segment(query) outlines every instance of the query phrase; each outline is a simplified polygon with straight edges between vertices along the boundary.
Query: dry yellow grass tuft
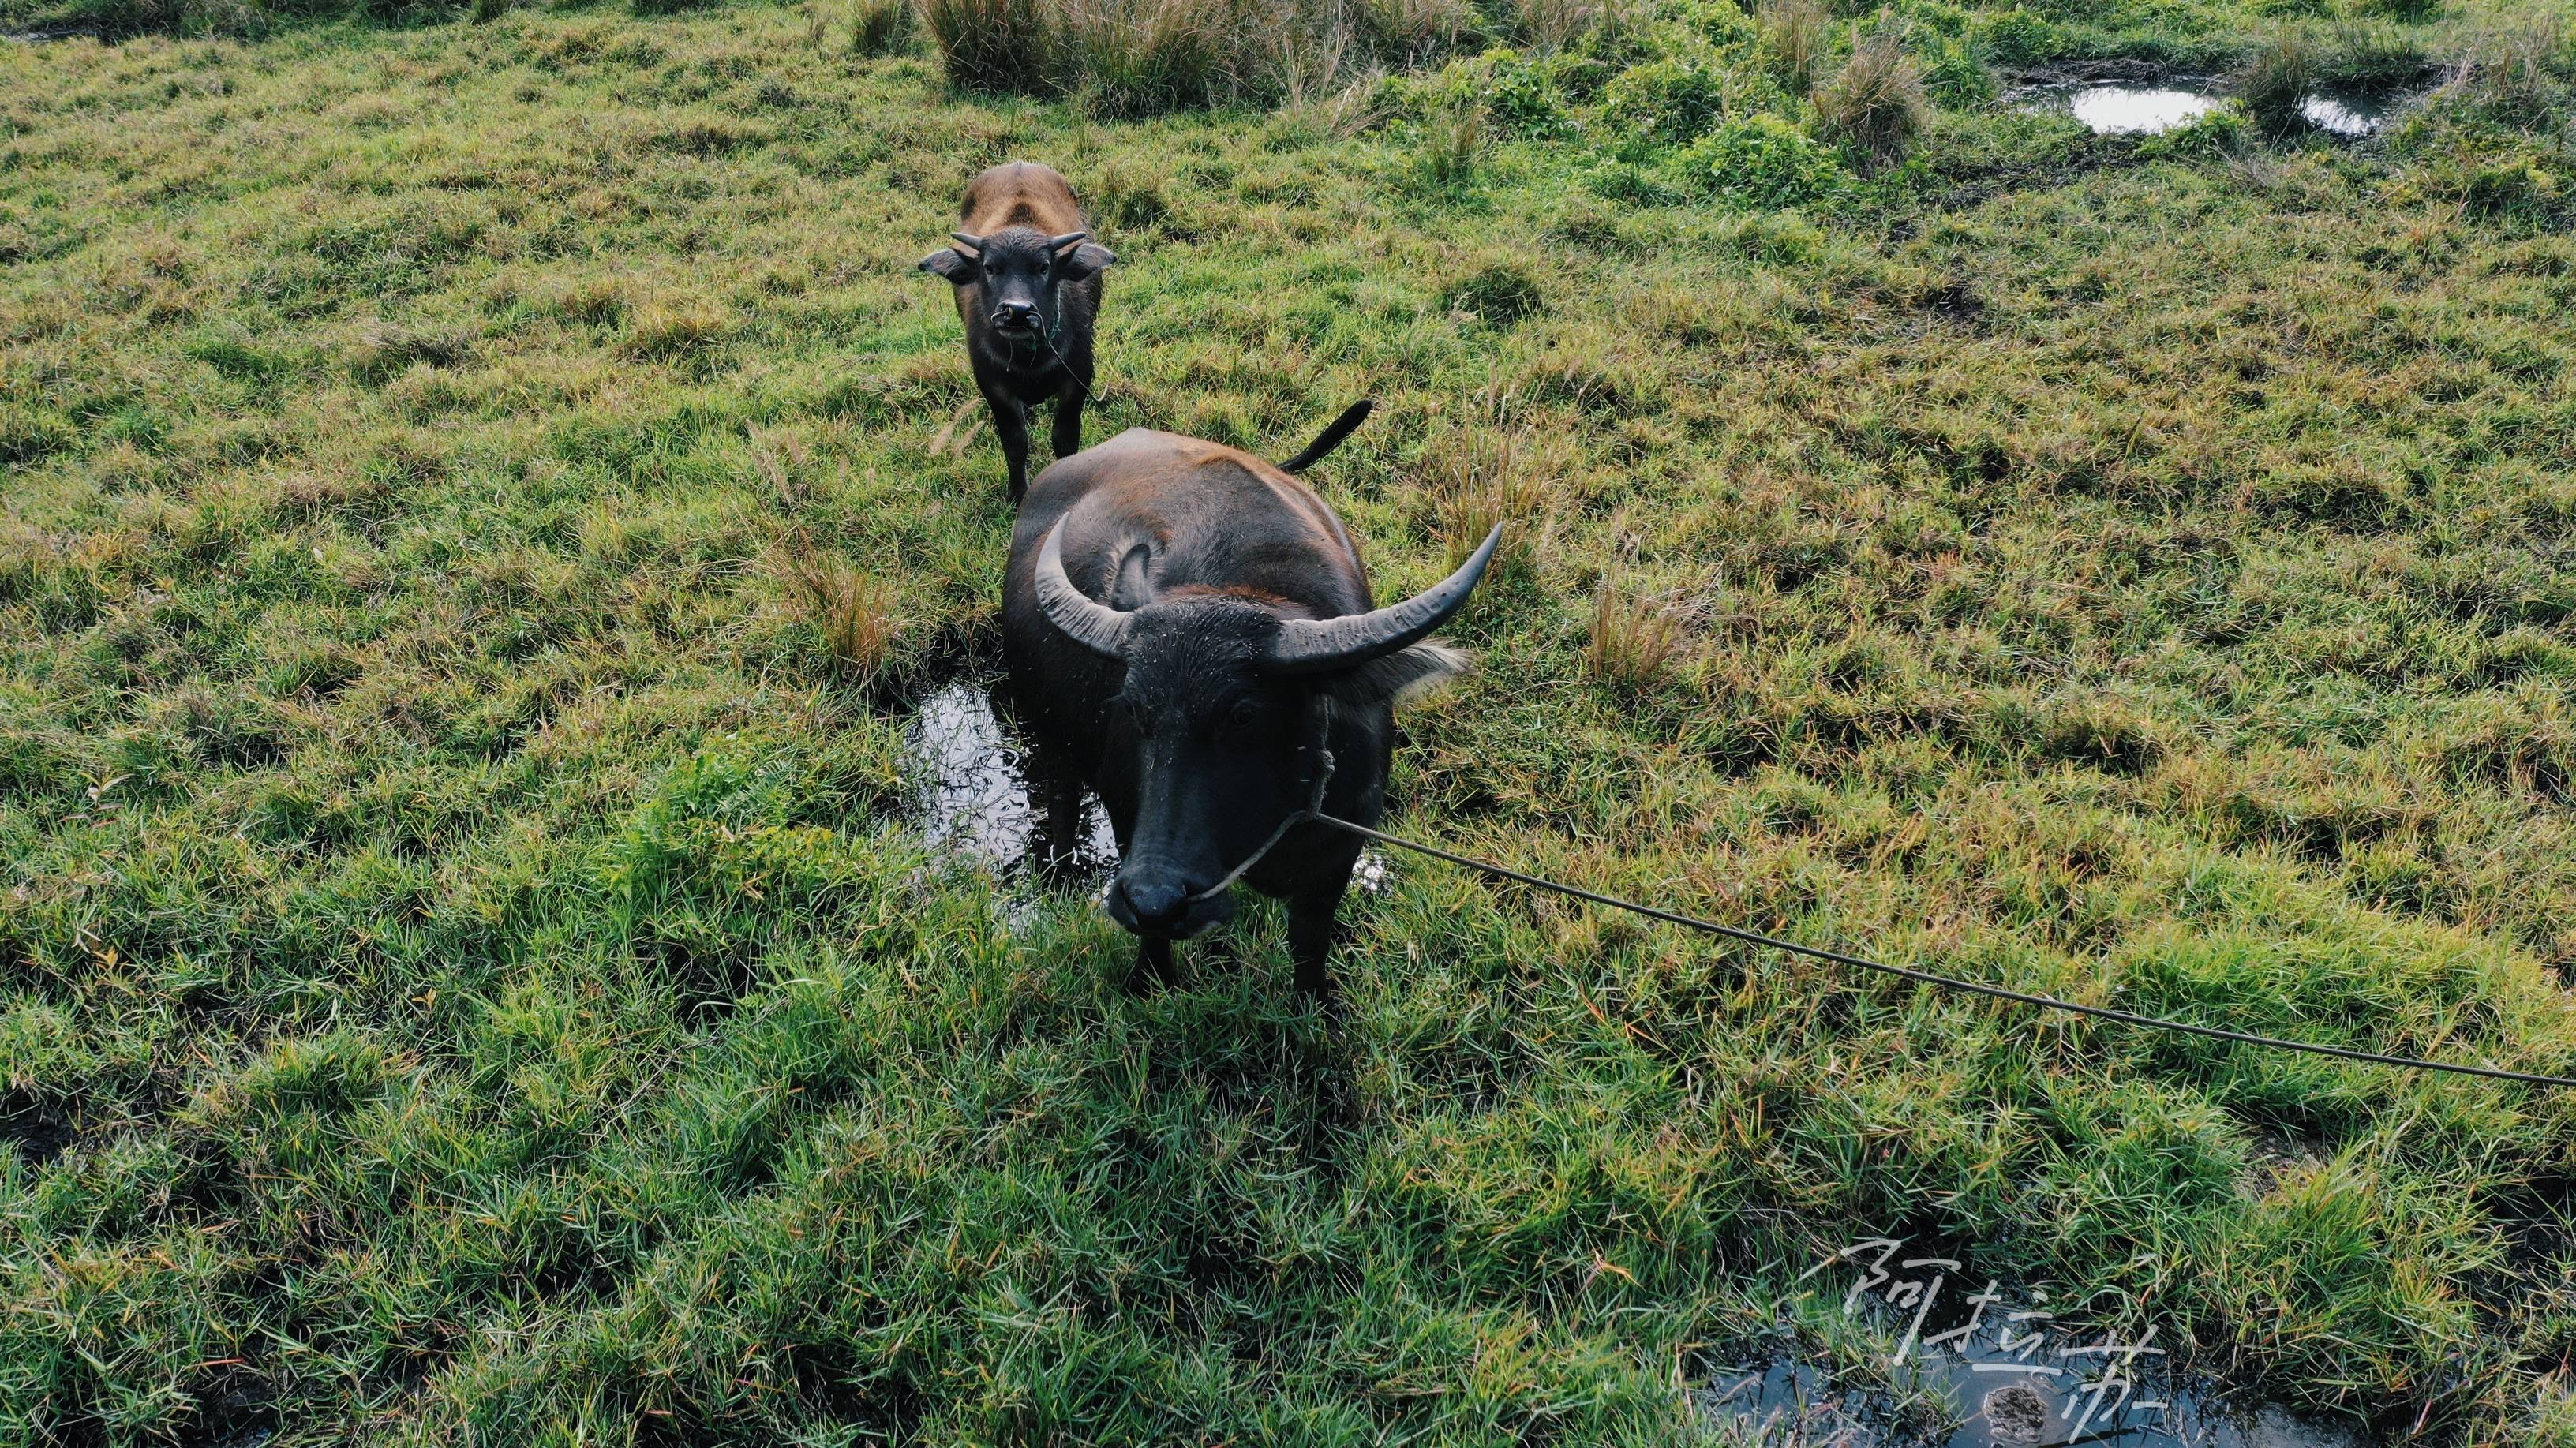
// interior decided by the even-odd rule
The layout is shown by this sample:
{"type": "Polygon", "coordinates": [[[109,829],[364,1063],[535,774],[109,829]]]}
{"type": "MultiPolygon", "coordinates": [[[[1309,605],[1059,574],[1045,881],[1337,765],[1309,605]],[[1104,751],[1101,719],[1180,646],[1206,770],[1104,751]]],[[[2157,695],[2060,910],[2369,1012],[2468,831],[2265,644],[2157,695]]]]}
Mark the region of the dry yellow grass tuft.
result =
{"type": "Polygon", "coordinates": [[[889,582],[860,571],[838,556],[817,551],[801,530],[790,534],[780,553],[779,572],[808,623],[813,627],[836,670],[857,683],[867,684],[878,678],[891,660],[893,645],[901,630],[897,593],[889,582]]]}
{"type": "Polygon", "coordinates": [[[1615,572],[1605,575],[1595,591],[1584,658],[1591,673],[1605,682],[1640,690],[1660,680],[1683,655],[1687,642],[1688,611],[1669,600],[1629,590],[1615,572]]]}

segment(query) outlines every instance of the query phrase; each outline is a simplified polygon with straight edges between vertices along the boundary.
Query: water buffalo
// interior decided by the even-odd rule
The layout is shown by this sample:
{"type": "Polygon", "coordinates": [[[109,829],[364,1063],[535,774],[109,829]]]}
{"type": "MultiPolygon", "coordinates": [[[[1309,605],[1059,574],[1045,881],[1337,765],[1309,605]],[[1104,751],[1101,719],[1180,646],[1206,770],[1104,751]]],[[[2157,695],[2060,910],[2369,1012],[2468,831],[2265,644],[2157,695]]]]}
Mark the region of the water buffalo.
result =
{"type": "Polygon", "coordinates": [[[989,407],[1007,461],[1010,496],[1016,504],[1027,492],[1028,408],[1052,396],[1056,403],[1051,442],[1059,459],[1080,450],[1081,415],[1093,377],[1093,330],[1102,291],[1102,269],[1116,260],[1109,250],[1093,242],[1065,178],[1045,165],[1009,161],[978,174],[965,190],[954,246],[930,254],[917,265],[950,281],[965,330],[972,373],[989,407]]]}
{"type": "MultiPolygon", "coordinates": [[[[1046,469],[1021,507],[1003,588],[1004,645],[1012,698],[1036,745],[1051,837],[1070,839],[1084,783],[1103,799],[1122,857],[1106,903],[1113,918],[1140,938],[1137,981],[1169,980],[1172,941],[1194,937],[1232,913],[1219,884],[1308,802],[1321,776],[1327,812],[1373,826],[1382,812],[1397,697],[1458,672],[1465,660],[1429,635],[1462,606],[1491,558],[1500,526],[1452,576],[1415,598],[1378,610],[1353,540],[1320,497],[1281,468],[1217,443],[1135,428],[1046,469]]],[[[1327,825],[1299,824],[1242,877],[1257,890],[1288,902],[1297,986],[1321,994],[1337,906],[1348,885],[1361,841],[1327,825]]],[[[1296,461],[1311,462],[1344,425],[1296,461]]]]}

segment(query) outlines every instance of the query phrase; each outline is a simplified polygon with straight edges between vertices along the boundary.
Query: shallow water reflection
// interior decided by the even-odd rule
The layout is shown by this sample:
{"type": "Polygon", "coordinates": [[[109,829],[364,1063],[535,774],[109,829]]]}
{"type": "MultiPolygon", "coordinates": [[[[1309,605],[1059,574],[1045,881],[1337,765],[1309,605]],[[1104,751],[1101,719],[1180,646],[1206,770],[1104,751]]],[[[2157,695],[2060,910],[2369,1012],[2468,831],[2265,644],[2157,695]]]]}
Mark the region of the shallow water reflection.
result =
{"type": "Polygon", "coordinates": [[[2307,96],[2302,103],[2301,115],[2310,124],[2341,137],[2356,138],[2369,135],[2384,127],[2402,106],[2404,98],[2392,94],[2322,93],[2307,96]]]}
{"type": "MultiPolygon", "coordinates": [[[[2202,79],[2177,77],[2154,82],[2079,82],[2036,85],[2017,91],[2006,99],[2020,110],[2071,115],[2097,134],[2159,134],[2213,112],[2223,99],[2214,82],[2202,79]]],[[[2399,93],[2332,92],[2313,93],[2302,100],[2301,114],[2309,124],[2342,138],[2353,139],[2371,135],[2386,125],[2407,98],[2399,93]]]]}
{"type": "MultiPolygon", "coordinates": [[[[1080,882],[1104,882],[1120,860],[1115,835],[1099,798],[1085,791],[1079,836],[1070,842],[1045,841],[1043,811],[1029,789],[1026,742],[997,712],[987,686],[961,680],[942,686],[923,699],[905,733],[911,783],[909,814],[932,847],[980,863],[1002,877],[1018,877],[1040,862],[1041,851],[1063,854],[1065,872],[1080,882]]],[[[1365,894],[1386,889],[1390,870],[1385,856],[1373,850],[1363,852],[1353,872],[1353,887],[1365,894]]]]}
{"type": "Polygon", "coordinates": [[[1081,875],[1107,874],[1120,857],[1114,834],[1098,797],[1085,792],[1079,838],[1068,842],[1042,842],[1043,818],[1028,784],[1023,743],[995,712],[989,692],[973,683],[957,682],[941,687],[923,700],[907,729],[906,744],[914,778],[912,814],[927,841],[937,848],[974,859],[1003,874],[1036,862],[1036,850],[1043,843],[1058,851],[1070,849],[1074,872],[1081,875]]]}

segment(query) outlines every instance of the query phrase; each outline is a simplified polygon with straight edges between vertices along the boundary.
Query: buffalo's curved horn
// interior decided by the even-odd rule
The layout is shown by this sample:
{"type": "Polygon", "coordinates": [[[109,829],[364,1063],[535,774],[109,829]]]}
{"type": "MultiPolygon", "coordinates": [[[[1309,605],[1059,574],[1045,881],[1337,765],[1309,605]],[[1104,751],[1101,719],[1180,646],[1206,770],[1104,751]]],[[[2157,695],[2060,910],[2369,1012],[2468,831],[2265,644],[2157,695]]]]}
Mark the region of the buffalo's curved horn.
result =
{"type": "Polygon", "coordinates": [[[1049,253],[1059,252],[1068,247],[1089,239],[1091,234],[1087,229],[1051,237],[1045,246],[1049,253]]]}
{"type": "Polygon", "coordinates": [[[1061,545],[1065,522],[1060,519],[1044,541],[1034,567],[1038,603],[1049,620],[1070,638],[1097,653],[1112,658],[1120,657],[1131,616],[1090,599],[1071,583],[1061,559],[1061,545]]]}
{"type": "Polygon", "coordinates": [[[962,231],[953,231],[950,235],[952,240],[971,257],[979,258],[985,243],[982,238],[962,231]]]}
{"type": "Polygon", "coordinates": [[[1272,672],[1295,674],[1322,672],[1353,667],[1412,645],[1429,636],[1464,604],[1495,553],[1503,527],[1499,521],[1473,555],[1447,578],[1418,596],[1368,613],[1318,621],[1286,620],[1265,669],[1272,672]]]}

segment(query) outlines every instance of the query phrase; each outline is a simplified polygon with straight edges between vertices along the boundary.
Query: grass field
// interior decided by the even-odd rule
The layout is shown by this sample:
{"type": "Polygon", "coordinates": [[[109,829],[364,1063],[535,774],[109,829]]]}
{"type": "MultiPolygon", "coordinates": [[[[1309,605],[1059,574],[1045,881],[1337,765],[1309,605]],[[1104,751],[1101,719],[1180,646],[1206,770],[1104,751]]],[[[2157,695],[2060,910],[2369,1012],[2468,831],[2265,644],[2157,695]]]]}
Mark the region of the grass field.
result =
{"type": "Polygon", "coordinates": [[[1514,546],[1453,633],[1486,667],[1408,714],[1394,785],[1400,827],[1598,888],[2031,990],[2323,1042],[2576,1073],[2576,250],[2565,58],[2549,5],[2397,6],[2334,30],[2329,7],[2153,0],[1997,12],[1912,0],[1886,21],[1926,78],[1929,130],[1876,159],[1834,109],[1850,24],[1831,22],[1811,79],[1729,4],[1267,105],[1116,118],[1118,105],[956,91],[918,38],[859,54],[845,10],[506,11],[0,47],[0,1443],[1685,1443],[1701,1433],[1677,1388],[1783,1320],[1820,1359],[1859,1364],[1872,1341],[1795,1278],[1836,1246],[1899,1228],[1968,1243],[1981,1274],[2133,1296],[2166,1336],[2274,1402],[2439,1444],[2576,1444],[2576,1097],[2133,1033],[1732,950],[1412,860],[1348,907],[1338,1016],[1295,999],[1275,910],[1191,949],[1174,992],[1122,995],[1129,940],[1070,894],[1006,928],[985,877],[925,852],[901,815],[905,703],[932,679],[989,667],[1009,513],[944,286],[915,272],[976,168],[1015,155],[1063,168],[1113,248],[1092,437],[1152,424],[1283,454],[1358,395],[1382,412],[1317,475],[1391,593],[1428,583],[1499,513],[1514,546]],[[2457,80],[2370,145],[2273,135],[2241,110],[2150,141],[1995,107],[1993,67],[2110,56],[2228,67],[2312,25],[2319,66],[2462,64],[2457,80]]]}

